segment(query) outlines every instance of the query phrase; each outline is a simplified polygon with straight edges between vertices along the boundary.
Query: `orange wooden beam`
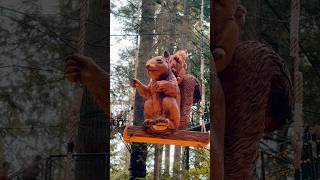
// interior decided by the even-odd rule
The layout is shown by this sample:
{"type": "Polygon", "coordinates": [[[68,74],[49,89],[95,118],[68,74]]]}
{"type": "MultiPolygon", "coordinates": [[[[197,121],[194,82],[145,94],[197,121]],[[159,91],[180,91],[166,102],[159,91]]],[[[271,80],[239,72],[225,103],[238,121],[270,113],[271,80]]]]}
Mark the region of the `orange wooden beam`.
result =
{"type": "Polygon", "coordinates": [[[142,126],[129,126],[125,128],[123,136],[125,141],[125,142],[129,143],[133,142],[137,142],[153,144],[171,144],[181,146],[189,146],[193,147],[204,148],[209,144],[210,140],[210,138],[209,133],[205,133],[193,131],[182,130],[178,130],[174,131],[171,135],[153,134],[147,133],[142,126]]]}

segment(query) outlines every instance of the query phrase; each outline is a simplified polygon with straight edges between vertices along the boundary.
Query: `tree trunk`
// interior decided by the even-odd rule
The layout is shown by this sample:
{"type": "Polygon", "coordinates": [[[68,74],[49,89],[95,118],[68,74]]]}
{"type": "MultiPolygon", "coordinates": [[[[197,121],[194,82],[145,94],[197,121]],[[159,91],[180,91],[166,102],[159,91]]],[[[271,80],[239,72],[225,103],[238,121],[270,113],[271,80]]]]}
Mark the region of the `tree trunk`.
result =
{"type": "Polygon", "coordinates": [[[200,74],[201,88],[202,96],[200,104],[200,113],[202,128],[201,126],[201,131],[205,132],[206,131],[205,129],[204,118],[205,102],[206,104],[205,97],[205,90],[204,67],[205,67],[204,60],[204,29],[203,25],[204,13],[204,0],[202,0],[201,3],[201,31],[200,29],[201,33],[201,59],[200,74]]]}
{"type": "Polygon", "coordinates": [[[190,156],[189,152],[190,148],[189,147],[185,147],[183,153],[184,151],[183,160],[183,179],[189,179],[189,171],[188,173],[189,169],[189,156],[190,156]]]}
{"type": "Polygon", "coordinates": [[[291,0],[291,7],[290,30],[290,56],[293,61],[293,77],[294,101],[293,124],[293,129],[292,144],[294,153],[293,154],[293,163],[296,170],[301,168],[301,155],[303,144],[303,126],[304,122],[303,115],[303,75],[300,70],[299,47],[299,31],[300,9],[300,0],[291,0]]]}
{"type": "MultiPolygon", "coordinates": [[[[182,21],[181,32],[182,32],[180,49],[187,49],[188,51],[189,45],[190,44],[188,44],[190,36],[189,35],[190,31],[189,14],[189,0],[184,0],[183,2],[184,10],[183,23],[182,21]]],[[[184,175],[188,173],[188,169],[186,165],[183,162],[187,159],[185,159],[186,157],[184,153],[182,157],[180,154],[180,158],[181,156],[183,161],[182,164],[183,164],[181,168],[182,168],[183,174],[184,175]]],[[[187,73],[190,74],[191,74],[191,67],[187,68],[187,73]]],[[[184,150],[190,149],[189,148],[189,147],[184,148],[184,150]]],[[[187,179],[187,176],[182,177],[185,179],[187,179]]],[[[178,160],[181,161],[181,158],[178,160]]],[[[177,159],[174,160],[177,161],[177,159]]],[[[189,161],[189,158],[188,159],[189,161]]]]}
{"type": "Polygon", "coordinates": [[[176,35],[178,30],[177,29],[176,25],[177,23],[176,13],[177,9],[177,4],[178,4],[177,0],[171,0],[169,4],[169,23],[170,21],[169,30],[169,46],[168,48],[170,53],[173,54],[176,49],[175,50],[175,46],[177,42],[177,38],[178,36],[176,35]]]}
{"type": "MultiPolygon", "coordinates": [[[[178,2],[177,0],[174,0],[170,1],[166,1],[166,6],[168,7],[164,7],[162,3],[163,8],[165,8],[166,16],[165,18],[167,23],[169,22],[170,25],[168,26],[167,33],[170,34],[168,39],[167,40],[163,45],[166,46],[170,53],[172,53],[175,51],[174,46],[175,46],[177,41],[177,36],[174,34],[177,34],[176,24],[177,22],[176,15],[178,2]]],[[[178,178],[179,180],[181,169],[180,170],[181,162],[181,146],[175,146],[174,156],[173,169],[173,177],[177,179],[178,178]]],[[[187,27],[185,32],[184,32],[186,36],[188,32],[188,31],[187,27]]],[[[188,44],[186,43],[188,42],[184,42],[184,45],[188,44]]],[[[170,153],[169,151],[168,155],[170,153]]]]}
{"type": "MultiPolygon", "coordinates": [[[[152,55],[153,49],[153,37],[149,34],[153,34],[154,26],[154,22],[148,17],[153,17],[155,13],[155,2],[147,0],[143,0],[142,2],[141,13],[142,11],[140,26],[140,43],[138,55],[137,65],[135,78],[140,80],[142,83],[147,84],[149,80],[146,75],[145,66],[147,59],[152,55]]],[[[146,144],[138,143],[133,143],[131,147],[131,155],[129,173],[130,171],[130,179],[135,179],[141,177],[146,177],[146,166],[147,148],[146,144]]],[[[142,98],[137,92],[135,96],[134,107],[134,114],[133,125],[142,125],[144,118],[144,102],[142,98]]]]}
{"type": "MultiPolygon", "coordinates": [[[[94,156],[89,156],[85,157],[81,156],[76,157],[75,163],[75,179],[78,180],[105,179],[109,179],[109,150],[110,146],[109,142],[110,136],[109,112],[103,112],[96,103],[94,98],[85,87],[84,87],[81,109],[76,148],[76,153],[101,153],[106,155],[94,156]]],[[[109,73],[109,40],[108,36],[109,24],[109,16],[108,9],[110,4],[106,1],[98,0],[91,0],[89,4],[89,19],[96,23],[87,23],[86,45],[85,46],[84,54],[91,57],[96,60],[97,64],[98,64],[109,73]]],[[[106,89],[109,89],[109,80],[107,79],[105,83],[106,89]]]]}
{"type": "Polygon", "coordinates": [[[176,44],[178,36],[177,35],[177,21],[176,17],[177,7],[178,3],[177,0],[162,0],[161,3],[161,12],[158,19],[159,19],[157,30],[157,34],[161,34],[158,39],[158,49],[161,54],[164,50],[165,50],[169,52],[171,54],[173,53],[175,49],[174,48],[176,44]]]}
{"type": "Polygon", "coordinates": [[[181,44],[179,45],[180,49],[188,49],[189,46],[188,45],[189,36],[190,30],[189,32],[190,27],[188,26],[190,26],[189,21],[189,5],[188,0],[184,0],[183,2],[185,3],[183,3],[184,9],[184,15],[182,21],[183,21],[181,26],[181,30],[179,31],[183,32],[181,34],[181,41],[180,39],[181,44]]]}
{"type": "Polygon", "coordinates": [[[170,170],[170,145],[165,145],[165,167],[164,178],[169,178],[170,176],[169,172],[170,170]]]}
{"type": "Polygon", "coordinates": [[[173,179],[176,179],[177,180],[181,179],[181,146],[175,146],[174,156],[173,171],[173,179]]]}
{"type": "Polygon", "coordinates": [[[162,160],[162,156],[163,146],[161,145],[155,145],[155,153],[154,157],[155,155],[154,162],[154,177],[153,179],[155,180],[159,180],[161,169],[162,160]]]}

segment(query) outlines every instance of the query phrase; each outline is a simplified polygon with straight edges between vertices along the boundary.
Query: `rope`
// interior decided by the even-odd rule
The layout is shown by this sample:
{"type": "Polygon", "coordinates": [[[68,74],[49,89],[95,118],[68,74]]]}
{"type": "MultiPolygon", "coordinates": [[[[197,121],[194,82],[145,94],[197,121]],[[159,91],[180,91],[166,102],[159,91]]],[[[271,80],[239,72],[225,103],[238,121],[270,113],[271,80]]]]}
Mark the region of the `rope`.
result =
{"type": "Polygon", "coordinates": [[[78,50],[80,54],[84,54],[84,50],[86,41],[86,30],[89,8],[88,1],[90,0],[80,0],[80,20],[79,25],[80,29],[79,33],[78,50]]]}
{"type": "MultiPolygon", "coordinates": [[[[73,175],[72,174],[74,167],[73,168],[72,155],[73,151],[75,144],[74,146],[75,139],[77,132],[78,123],[79,119],[80,109],[82,98],[83,90],[76,85],[73,88],[73,94],[74,102],[73,103],[71,119],[69,120],[67,124],[69,132],[69,138],[66,163],[66,172],[64,178],[66,180],[73,179],[73,175]]],[[[80,13],[79,30],[78,51],[80,54],[84,55],[84,53],[86,42],[86,38],[87,24],[89,12],[89,0],[80,0],[80,13]]]]}
{"type": "Polygon", "coordinates": [[[301,159],[302,144],[303,122],[303,114],[302,110],[303,104],[303,78],[302,74],[299,70],[299,66],[300,62],[299,57],[299,28],[300,6],[300,0],[291,0],[291,12],[290,35],[290,55],[293,59],[293,63],[294,95],[294,111],[293,134],[292,141],[294,152],[294,165],[296,169],[300,169],[301,159]]]}

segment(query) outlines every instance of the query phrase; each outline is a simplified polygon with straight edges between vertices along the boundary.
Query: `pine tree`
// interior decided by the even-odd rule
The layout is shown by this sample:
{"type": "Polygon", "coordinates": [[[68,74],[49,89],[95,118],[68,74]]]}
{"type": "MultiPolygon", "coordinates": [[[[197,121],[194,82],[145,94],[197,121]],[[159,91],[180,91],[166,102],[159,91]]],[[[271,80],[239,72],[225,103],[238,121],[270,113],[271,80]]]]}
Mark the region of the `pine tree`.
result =
{"type": "MultiPolygon", "coordinates": [[[[153,44],[154,44],[152,35],[154,30],[154,21],[150,20],[150,17],[153,17],[155,12],[155,5],[153,1],[143,0],[141,8],[141,18],[139,36],[140,34],[140,39],[138,55],[138,59],[136,62],[136,73],[135,78],[140,80],[142,83],[147,84],[149,80],[146,75],[145,70],[145,66],[146,62],[151,55],[152,57],[153,48],[153,44]]],[[[140,177],[146,177],[146,168],[147,148],[147,144],[137,143],[133,143],[131,146],[131,152],[130,169],[129,167],[130,175],[130,179],[134,179],[140,177]]],[[[143,99],[137,92],[135,96],[134,107],[134,114],[133,125],[141,125],[144,120],[144,112],[143,114],[144,104],[143,99]]]]}

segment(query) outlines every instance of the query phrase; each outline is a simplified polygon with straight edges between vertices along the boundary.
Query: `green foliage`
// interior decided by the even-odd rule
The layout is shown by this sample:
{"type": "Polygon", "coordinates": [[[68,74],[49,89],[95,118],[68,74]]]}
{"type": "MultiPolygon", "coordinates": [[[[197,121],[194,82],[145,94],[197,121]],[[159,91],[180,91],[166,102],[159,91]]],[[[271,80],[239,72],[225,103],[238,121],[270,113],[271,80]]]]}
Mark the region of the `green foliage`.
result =
{"type": "Polygon", "coordinates": [[[210,174],[209,169],[210,171],[210,151],[206,150],[191,149],[191,154],[194,154],[190,160],[191,167],[189,171],[188,176],[189,177],[192,179],[198,179],[200,180],[209,179],[210,174]]]}
{"type": "Polygon", "coordinates": [[[111,174],[110,179],[113,180],[117,180],[128,179],[129,177],[128,167],[130,158],[130,153],[126,147],[125,146],[120,147],[118,142],[122,140],[119,139],[121,138],[119,134],[112,140],[111,139],[110,147],[111,157],[113,158],[110,158],[110,172],[111,174]]]}
{"type": "Polygon", "coordinates": [[[111,88],[110,86],[111,92],[111,106],[116,107],[121,106],[122,108],[118,110],[126,110],[130,109],[129,95],[132,89],[129,85],[129,81],[134,77],[134,69],[135,65],[133,63],[133,59],[135,51],[134,49],[132,50],[126,50],[128,49],[121,51],[120,57],[121,61],[111,66],[111,77],[110,75],[111,81],[111,88]]]}

